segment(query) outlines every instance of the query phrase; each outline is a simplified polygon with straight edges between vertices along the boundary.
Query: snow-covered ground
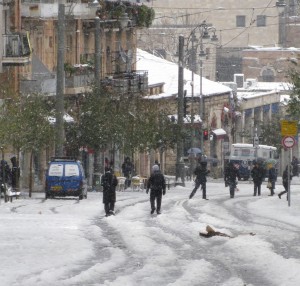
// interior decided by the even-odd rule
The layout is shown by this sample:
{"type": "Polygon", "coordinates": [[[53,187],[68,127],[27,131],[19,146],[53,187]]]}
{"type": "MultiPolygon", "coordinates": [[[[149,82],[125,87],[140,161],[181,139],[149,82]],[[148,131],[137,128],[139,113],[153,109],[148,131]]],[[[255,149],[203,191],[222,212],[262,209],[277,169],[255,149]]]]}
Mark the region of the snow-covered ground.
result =
{"type": "Polygon", "coordinates": [[[280,201],[277,195],[283,188],[279,179],[274,197],[268,196],[269,192],[264,183],[262,197],[253,197],[253,185],[242,181],[239,185],[240,190],[234,199],[229,199],[229,191],[221,181],[210,181],[207,185],[208,200],[202,200],[200,190],[191,201],[188,197],[192,188],[192,183],[188,181],[186,187],[172,187],[163,198],[161,215],[150,216],[149,196],[143,191],[138,192],[128,191],[117,193],[116,216],[105,217],[102,202],[102,193],[89,193],[87,200],[79,201],[73,198],[64,199],[44,200],[44,195],[36,192],[30,200],[26,195],[10,203],[5,203],[1,199],[0,212],[0,256],[1,260],[0,275],[0,286],[46,286],[75,285],[152,286],[156,285],[185,286],[198,285],[213,286],[217,285],[230,286],[254,285],[259,286],[300,286],[300,178],[295,178],[292,185],[291,206],[289,207],[284,196],[280,201]],[[199,232],[205,232],[207,224],[233,238],[217,236],[209,238],[199,236],[199,232]]]}

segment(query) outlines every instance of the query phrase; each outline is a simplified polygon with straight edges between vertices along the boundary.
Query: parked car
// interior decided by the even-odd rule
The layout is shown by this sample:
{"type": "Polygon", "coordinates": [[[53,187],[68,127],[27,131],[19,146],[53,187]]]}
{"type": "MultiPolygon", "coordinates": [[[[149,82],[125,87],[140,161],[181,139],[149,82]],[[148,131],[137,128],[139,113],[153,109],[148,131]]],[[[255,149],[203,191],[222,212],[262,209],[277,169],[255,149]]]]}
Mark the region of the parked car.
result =
{"type": "Polygon", "coordinates": [[[46,174],[45,191],[45,199],[49,198],[71,196],[78,196],[80,200],[87,197],[87,183],[83,168],[81,162],[75,158],[65,157],[53,157],[49,163],[48,169],[46,174]]]}

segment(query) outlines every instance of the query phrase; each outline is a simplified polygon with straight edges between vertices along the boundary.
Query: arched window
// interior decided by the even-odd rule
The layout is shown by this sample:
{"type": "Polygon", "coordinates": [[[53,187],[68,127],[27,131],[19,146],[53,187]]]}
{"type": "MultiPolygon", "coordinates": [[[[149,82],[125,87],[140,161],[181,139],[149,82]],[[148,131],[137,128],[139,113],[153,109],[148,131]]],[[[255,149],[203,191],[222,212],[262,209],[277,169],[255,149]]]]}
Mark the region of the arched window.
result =
{"type": "Polygon", "coordinates": [[[274,82],[274,73],[272,69],[266,69],[262,71],[262,78],[263,82],[274,82]]]}

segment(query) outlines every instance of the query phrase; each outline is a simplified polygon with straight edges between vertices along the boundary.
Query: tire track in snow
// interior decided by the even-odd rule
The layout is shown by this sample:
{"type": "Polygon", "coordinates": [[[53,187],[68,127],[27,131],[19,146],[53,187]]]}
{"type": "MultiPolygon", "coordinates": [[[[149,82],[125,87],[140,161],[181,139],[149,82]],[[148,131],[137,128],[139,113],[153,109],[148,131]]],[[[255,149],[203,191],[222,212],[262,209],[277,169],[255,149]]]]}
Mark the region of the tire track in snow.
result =
{"type": "MultiPolygon", "coordinates": [[[[131,275],[142,268],[144,263],[144,258],[138,256],[129,249],[123,239],[121,234],[114,228],[108,224],[107,217],[95,218],[93,224],[101,230],[102,236],[108,241],[104,242],[100,242],[89,235],[87,232],[85,237],[93,243],[93,256],[89,258],[86,262],[79,267],[73,269],[70,273],[71,277],[87,273],[93,269],[97,265],[100,267],[104,264],[109,262],[113,257],[112,248],[119,250],[119,256],[124,256],[126,261],[119,264],[117,263],[108,271],[99,273],[95,282],[95,272],[93,276],[93,281],[86,279],[85,283],[89,286],[89,283],[96,283],[96,285],[101,285],[105,282],[112,282],[117,279],[121,275],[131,275]]],[[[135,198],[124,199],[118,200],[118,202],[127,202],[129,203],[118,207],[116,217],[121,215],[121,212],[128,207],[132,207],[136,204],[148,201],[148,199],[138,200],[135,198]]]]}

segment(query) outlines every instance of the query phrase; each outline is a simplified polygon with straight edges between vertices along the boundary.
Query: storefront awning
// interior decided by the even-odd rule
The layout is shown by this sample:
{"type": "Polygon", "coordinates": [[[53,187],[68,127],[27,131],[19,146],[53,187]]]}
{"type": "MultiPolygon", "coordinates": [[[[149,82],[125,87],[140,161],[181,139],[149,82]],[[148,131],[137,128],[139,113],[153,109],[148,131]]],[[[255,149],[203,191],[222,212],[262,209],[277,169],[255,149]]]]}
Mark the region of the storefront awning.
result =
{"type": "Polygon", "coordinates": [[[225,137],[226,135],[227,137],[227,134],[225,130],[221,128],[213,130],[212,129],[212,133],[219,139],[221,139],[225,137]]]}

